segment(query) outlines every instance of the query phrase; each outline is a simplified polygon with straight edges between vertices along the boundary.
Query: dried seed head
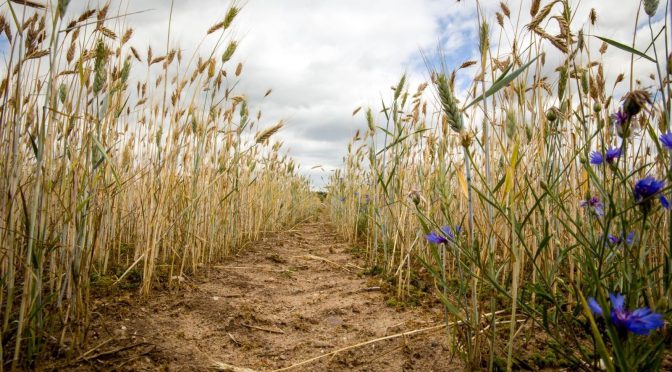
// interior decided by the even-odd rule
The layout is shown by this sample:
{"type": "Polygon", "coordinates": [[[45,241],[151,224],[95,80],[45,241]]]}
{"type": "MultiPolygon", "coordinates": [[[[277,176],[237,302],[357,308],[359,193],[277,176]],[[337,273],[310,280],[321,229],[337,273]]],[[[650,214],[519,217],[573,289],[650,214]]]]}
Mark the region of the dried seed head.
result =
{"type": "Polygon", "coordinates": [[[474,136],[471,132],[463,131],[460,135],[460,145],[465,148],[469,148],[473,142],[474,136]]]}
{"type": "Polygon", "coordinates": [[[130,49],[134,57],[140,62],[142,62],[142,60],[139,54],[135,48],[133,47],[130,48],[130,49]]]}
{"type": "Polygon", "coordinates": [[[96,11],[93,9],[89,9],[85,11],[77,18],[77,23],[82,22],[86,20],[92,16],[96,11]]]}
{"type": "Polygon", "coordinates": [[[595,26],[597,19],[597,14],[595,9],[593,8],[591,8],[589,15],[589,17],[591,25],[595,26]]]}
{"type": "Polygon", "coordinates": [[[97,27],[102,27],[107,15],[107,13],[109,9],[109,3],[107,3],[104,7],[99,10],[97,16],[97,27]]]}
{"type": "Polygon", "coordinates": [[[223,21],[220,22],[210,27],[207,31],[207,33],[208,35],[215,32],[223,27],[224,23],[223,21]]]}
{"type": "Polygon", "coordinates": [[[507,5],[503,2],[500,2],[500,6],[502,10],[502,11],[507,18],[510,18],[510,10],[507,5]]]}
{"type": "Polygon", "coordinates": [[[3,29],[4,32],[7,38],[10,43],[12,42],[12,35],[11,28],[8,23],[6,23],[3,29]]]}
{"type": "MultiPolygon", "coordinates": [[[[466,68],[476,64],[478,62],[471,60],[467,61],[466,61],[458,68],[461,69],[466,68]]],[[[419,88],[419,92],[420,92],[425,89],[424,88],[425,86],[426,88],[427,83],[424,83],[424,85],[423,89],[421,91],[419,88]]]]}
{"type": "Polygon", "coordinates": [[[76,49],[76,43],[74,42],[72,42],[68,50],[66,55],[66,59],[68,63],[71,63],[74,58],[74,56],[76,49]]]}
{"type": "Polygon", "coordinates": [[[615,81],[615,82],[614,86],[615,85],[623,81],[624,79],[624,74],[622,73],[618,75],[615,81]]]}
{"type": "Polygon", "coordinates": [[[530,11],[530,15],[533,17],[535,17],[539,10],[541,0],[533,0],[531,6],[530,11]]]}
{"type": "Polygon", "coordinates": [[[208,77],[211,78],[214,76],[215,72],[215,61],[214,59],[210,59],[208,66],[208,77]]]}
{"type": "Polygon", "coordinates": [[[121,41],[122,45],[129,41],[132,36],[133,32],[133,30],[134,29],[130,28],[126,30],[121,39],[121,41]]]}
{"type": "Polygon", "coordinates": [[[100,26],[97,31],[101,32],[103,35],[111,39],[116,40],[117,36],[113,31],[103,26],[100,26]]]}
{"type": "Polygon", "coordinates": [[[528,29],[533,30],[539,27],[541,23],[550,13],[553,7],[559,0],[555,0],[548,4],[537,13],[533,18],[531,22],[527,25],[528,29]]]}
{"type": "Polygon", "coordinates": [[[416,206],[420,205],[420,203],[426,203],[426,201],[419,190],[415,189],[412,189],[407,195],[416,206]]]}
{"type": "Polygon", "coordinates": [[[265,129],[258,133],[255,137],[255,142],[259,144],[260,143],[266,143],[270,137],[274,135],[276,133],[284,126],[284,122],[282,120],[276,124],[275,125],[265,129]]]}

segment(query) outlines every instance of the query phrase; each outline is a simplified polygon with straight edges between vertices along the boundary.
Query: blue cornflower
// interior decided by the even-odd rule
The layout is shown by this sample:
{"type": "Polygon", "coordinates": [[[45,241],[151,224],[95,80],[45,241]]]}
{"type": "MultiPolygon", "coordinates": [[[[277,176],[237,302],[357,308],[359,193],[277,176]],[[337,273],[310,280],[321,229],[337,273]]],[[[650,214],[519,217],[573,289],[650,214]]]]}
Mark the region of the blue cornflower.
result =
{"type": "Polygon", "coordinates": [[[667,209],[670,209],[670,204],[666,197],[660,193],[665,184],[665,180],[657,180],[650,176],[648,176],[636,182],[633,192],[635,202],[645,208],[650,207],[650,199],[655,196],[658,196],[662,206],[667,209]]]}
{"type": "Polygon", "coordinates": [[[672,132],[669,132],[664,134],[659,137],[660,141],[667,150],[672,150],[672,132]]]}
{"type": "Polygon", "coordinates": [[[634,240],[634,231],[630,231],[628,235],[624,237],[623,233],[620,237],[610,234],[608,234],[607,239],[608,244],[612,246],[616,246],[624,242],[627,246],[631,246],[633,244],[634,240]]]}
{"type": "MultiPolygon", "coordinates": [[[[648,307],[639,308],[631,312],[625,309],[625,297],[620,294],[610,294],[611,308],[610,316],[614,325],[621,334],[629,332],[639,335],[647,335],[652,331],[662,327],[664,323],[662,315],[651,311],[648,307]]],[[[588,305],[591,311],[597,316],[603,316],[603,310],[594,298],[588,297],[588,305]]]]}
{"type": "Polygon", "coordinates": [[[456,235],[460,233],[461,231],[461,227],[457,226],[453,229],[449,226],[443,226],[441,229],[442,233],[446,236],[451,240],[454,240],[456,235]]]}
{"type": "Polygon", "coordinates": [[[600,306],[595,299],[596,298],[589,297],[588,300],[588,305],[592,313],[598,315],[602,316],[602,310],[600,306]]]}
{"type": "Polygon", "coordinates": [[[604,155],[600,152],[594,151],[590,153],[590,163],[594,165],[600,165],[604,163],[612,164],[616,158],[620,157],[621,153],[621,148],[609,148],[604,155]]]}
{"type": "Polygon", "coordinates": [[[343,196],[339,198],[340,202],[343,202],[341,203],[345,202],[346,198],[343,196]]]}
{"type": "Polygon", "coordinates": [[[629,121],[631,117],[628,113],[620,109],[618,111],[611,115],[612,123],[615,127],[616,131],[621,138],[626,138],[630,136],[629,121]]]}
{"type": "Polygon", "coordinates": [[[600,216],[600,217],[604,215],[604,205],[597,196],[594,196],[589,199],[580,201],[579,205],[583,208],[587,207],[592,209],[596,215],[600,216]]]}
{"type": "Polygon", "coordinates": [[[440,228],[439,233],[433,231],[426,235],[426,238],[429,243],[436,244],[448,243],[450,241],[455,241],[455,234],[461,232],[461,227],[457,226],[454,230],[449,226],[444,226],[440,228]]]}
{"type": "Polygon", "coordinates": [[[427,241],[432,244],[441,244],[448,243],[448,240],[444,237],[440,235],[433,231],[426,235],[426,237],[427,241]]]}
{"type": "Polygon", "coordinates": [[[611,115],[612,123],[616,126],[622,126],[627,123],[627,122],[630,118],[628,114],[623,111],[619,108],[619,110],[613,114],[611,115]]]}

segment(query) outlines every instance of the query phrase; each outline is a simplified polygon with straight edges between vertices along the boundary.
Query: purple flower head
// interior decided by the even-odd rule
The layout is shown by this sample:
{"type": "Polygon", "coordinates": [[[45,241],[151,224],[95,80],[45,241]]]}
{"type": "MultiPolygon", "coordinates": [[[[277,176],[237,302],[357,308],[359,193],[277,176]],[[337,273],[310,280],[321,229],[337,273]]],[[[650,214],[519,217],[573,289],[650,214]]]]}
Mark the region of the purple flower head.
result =
{"type": "Polygon", "coordinates": [[[623,111],[619,107],[619,110],[613,114],[611,116],[612,122],[616,127],[622,126],[628,122],[629,118],[630,118],[628,114],[623,111]]]}
{"type": "MultiPolygon", "coordinates": [[[[611,294],[609,295],[611,304],[610,318],[614,325],[621,334],[625,334],[629,332],[639,335],[647,335],[652,331],[662,327],[664,323],[662,315],[651,311],[648,307],[639,308],[631,312],[625,308],[625,297],[620,294],[611,294]]],[[[594,298],[588,297],[588,305],[592,313],[597,316],[603,316],[603,310],[594,298]]]]}
{"type": "Polygon", "coordinates": [[[611,319],[619,332],[624,333],[627,331],[640,335],[646,335],[656,329],[661,328],[664,324],[662,315],[651,311],[648,307],[639,308],[631,312],[625,308],[625,296],[618,294],[610,294],[610,298],[612,306],[611,315],[611,319]]]}
{"type": "Polygon", "coordinates": [[[590,309],[593,314],[598,316],[602,316],[603,314],[601,307],[593,297],[589,297],[588,300],[588,305],[590,309]]]}
{"type": "Polygon", "coordinates": [[[615,159],[621,156],[621,149],[619,148],[611,148],[606,151],[606,160],[609,164],[613,163],[615,159]]]}
{"type": "Polygon", "coordinates": [[[667,149],[668,150],[672,150],[672,132],[667,132],[659,137],[661,144],[662,142],[663,147],[667,149]]]}
{"type": "Polygon", "coordinates": [[[346,198],[343,196],[339,198],[340,202],[343,202],[341,203],[345,202],[346,198]]]}
{"type": "Polygon", "coordinates": [[[426,237],[427,241],[432,244],[443,244],[448,243],[449,240],[433,231],[426,235],[426,237]]]}
{"type": "Polygon", "coordinates": [[[634,240],[634,231],[630,231],[626,237],[623,233],[620,237],[610,234],[608,234],[607,239],[608,244],[612,246],[616,246],[624,242],[627,246],[631,246],[633,244],[634,240]]]}
{"type": "Polygon", "coordinates": [[[626,138],[630,136],[630,120],[631,116],[626,112],[620,109],[618,111],[611,115],[612,123],[614,126],[618,135],[622,138],[626,138]]]}
{"type": "Polygon", "coordinates": [[[458,234],[462,231],[460,226],[455,227],[454,229],[449,226],[443,226],[442,228],[441,226],[441,231],[448,239],[453,240],[455,239],[456,234],[458,234]]]}
{"type": "Polygon", "coordinates": [[[609,164],[613,164],[614,160],[621,156],[621,148],[609,148],[604,155],[602,153],[595,151],[591,152],[589,156],[590,158],[590,163],[594,165],[600,165],[605,162],[609,164]]]}
{"type": "MultiPolygon", "coordinates": [[[[665,185],[665,180],[657,180],[650,176],[648,176],[638,181],[635,185],[633,192],[636,203],[641,205],[645,210],[651,207],[651,198],[659,194],[665,185]]],[[[662,194],[658,196],[661,203],[664,208],[669,208],[670,205],[667,199],[662,194]]]]}
{"type": "Polygon", "coordinates": [[[590,164],[596,165],[600,165],[604,162],[604,158],[602,154],[600,152],[594,151],[589,154],[589,160],[590,164]]]}
{"type": "Polygon", "coordinates": [[[594,196],[589,199],[580,201],[579,205],[583,208],[590,208],[596,215],[600,217],[604,215],[604,205],[597,196],[594,196]]]}
{"type": "Polygon", "coordinates": [[[433,231],[426,235],[426,238],[429,243],[436,244],[448,243],[450,241],[454,241],[456,238],[456,234],[459,234],[461,231],[461,227],[457,226],[454,229],[447,225],[440,228],[438,233],[433,231]]]}

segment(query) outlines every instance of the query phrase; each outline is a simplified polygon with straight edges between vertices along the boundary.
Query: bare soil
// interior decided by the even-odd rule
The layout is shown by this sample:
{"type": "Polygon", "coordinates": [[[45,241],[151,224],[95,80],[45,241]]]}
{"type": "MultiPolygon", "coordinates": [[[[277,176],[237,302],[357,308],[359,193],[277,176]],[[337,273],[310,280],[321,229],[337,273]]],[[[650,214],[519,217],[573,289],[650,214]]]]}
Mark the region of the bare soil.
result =
{"type": "Polygon", "coordinates": [[[201,371],[205,370],[268,371],[286,368],[316,357],[324,357],[293,367],[291,371],[443,371],[462,370],[457,358],[451,359],[445,331],[436,326],[441,324],[441,309],[432,307],[396,308],[386,305],[386,289],[380,279],[363,275],[363,263],[353,257],[350,246],[342,241],[328,224],[321,222],[305,222],[283,232],[269,234],[260,241],[250,244],[237,255],[222,263],[201,270],[197,278],[185,278],[179,291],[158,291],[148,298],[142,298],[133,292],[96,299],[89,349],[72,362],[51,365],[53,369],[65,370],[201,371]],[[386,337],[395,336],[335,353],[336,350],[386,337]],[[430,329],[403,336],[395,335],[425,328],[430,329]]]}

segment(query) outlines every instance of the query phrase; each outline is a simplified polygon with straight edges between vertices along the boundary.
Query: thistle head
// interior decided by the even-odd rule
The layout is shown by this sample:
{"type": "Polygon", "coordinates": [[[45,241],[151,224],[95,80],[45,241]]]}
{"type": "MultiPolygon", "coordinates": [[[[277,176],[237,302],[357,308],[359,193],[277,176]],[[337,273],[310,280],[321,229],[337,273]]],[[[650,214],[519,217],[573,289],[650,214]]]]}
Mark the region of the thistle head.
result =
{"type": "Polygon", "coordinates": [[[643,90],[635,90],[626,94],[623,99],[623,110],[630,118],[636,115],[644,108],[647,103],[650,104],[651,102],[650,95],[647,91],[643,90]]]}

